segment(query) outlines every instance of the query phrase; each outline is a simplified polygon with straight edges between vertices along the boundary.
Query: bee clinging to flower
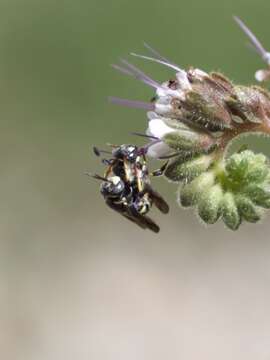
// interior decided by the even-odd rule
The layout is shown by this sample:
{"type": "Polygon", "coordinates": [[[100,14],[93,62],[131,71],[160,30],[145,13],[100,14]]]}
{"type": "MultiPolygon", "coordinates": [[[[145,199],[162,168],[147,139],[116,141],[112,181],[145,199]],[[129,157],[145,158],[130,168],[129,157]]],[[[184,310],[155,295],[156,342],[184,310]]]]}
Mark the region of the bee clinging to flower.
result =
{"type": "MultiPolygon", "coordinates": [[[[140,148],[130,144],[123,144],[119,146],[112,145],[112,152],[102,151],[94,147],[95,155],[100,156],[102,152],[110,155],[110,159],[102,159],[102,163],[107,166],[104,176],[95,175],[91,176],[101,181],[100,191],[103,196],[107,206],[143,229],[148,229],[156,233],[160,230],[159,226],[147,215],[154,204],[163,214],[169,213],[169,206],[159,193],[152,188],[150,181],[150,176],[145,157],[146,147],[140,148]]],[[[161,168],[152,175],[158,175],[163,172],[161,168]]]]}
{"type": "MultiPolygon", "coordinates": [[[[146,131],[148,142],[144,147],[146,156],[157,159],[168,159],[163,171],[165,178],[179,184],[178,199],[180,205],[184,207],[191,206],[196,207],[198,214],[205,223],[212,224],[221,219],[231,230],[236,230],[243,221],[256,222],[261,219],[263,209],[270,208],[270,168],[268,158],[261,154],[255,154],[250,150],[244,150],[227,157],[227,150],[231,141],[237,137],[247,133],[255,133],[270,134],[270,93],[264,88],[257,86],[244,86],[235,84],[222,74],[215,72],[207,73],[199,69],[193,68],[185,70],[163,56],[148,45],[144,44],[151,56],[132,53],[135,57],[165,66],[171,69],[173,73],[172,78],[162,83],[156,81],[125,59],[120,59],[120,64],[112,65],[115,69],[140,81],[154,90],[154,96],[151,102],[137,101],[111,97],[110,101],[116,104],[143,109],[147,111],[148,124],[146,131]]],[[[253,47],[268,66],[266,70],[258,70],[255,75],[256,81],[265,81],[270,79],[270,55],[255,36],[239,18],[235,17],[236,22],[248,37],[253,47]]]]}

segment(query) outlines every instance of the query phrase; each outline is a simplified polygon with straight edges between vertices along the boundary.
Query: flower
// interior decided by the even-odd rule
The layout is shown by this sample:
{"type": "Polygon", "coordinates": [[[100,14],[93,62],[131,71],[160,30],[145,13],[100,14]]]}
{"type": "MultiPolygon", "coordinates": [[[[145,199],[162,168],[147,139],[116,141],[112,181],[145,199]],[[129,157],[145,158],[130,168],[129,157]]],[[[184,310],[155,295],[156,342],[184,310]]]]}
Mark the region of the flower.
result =
{"type": "MultiPolygon", "coordinates": [[[[223,75],[215,72],[207,73],[199,69],[192,68],[185,70],[161,55],[148,45],[144,44],[148,51],[152,53],[153,57],[131,53],[133,56],[163,65],[174,71],[174,75],[170,80],[160,83],[156,81],[135,66],[124,59],[120,59],[121,65],[111,65],[117,70],[126,75],[133,77],[154,89],[155,95],[151,102],[137,101],[111,97],[110,101],[116,104],[131,107],[140,108],[147,111],[148,124],[145,135],[149,142],[142,147],[142,153],[150,157],[158,159],[168,159],[164,171],[164,175],[168,180],[179,183],[179,204],[184,207],[195,206],[200,217],[206,224],[213,224],[221,217],[226,226],[235,231],[243,221],[256,222],[261,219],[263,208],[270,208],[270,166],[265,156],[255,154],[249,150],[226,158],[227,148],[233,139],[245,133],[257,132],[270,135],[270,92],[260,87],[235,85],[223,75]]],[[[234,17],[237,23],[249,38],[253,47],[269,68],[264,70],[258,70],[255,75],[257,81],[264,81],[270,79],[270,55],[255,36],[238,17],[234,17]]]]}
{"type": "Polygon", "coordinates": [[[203,172],[190,182],[179,187],[178,199],[181,206],[185,207],[194,206],[197,208],[199,217],[207,224],[213,224],[221,217],[226,226],[232,230],[237,230],[240,225],[243,221],[254,223],[258,222],[262,217],[265,209],[270,209],[270,170],[268,158],[261,154],[255,154],[249,150],[245,150],[231,156],[223,162],[219,161],[215,166],[203,172]]]}
{"type": "MultiPolygon", "coordinates": [[[[156,92],[152,103],[122,99],[114,97],[110,97],[110,101],[116,104],[132,107],[141,108],[147,110],[148,126],[146,133],[151,142],[145,146],[146,152],[148,156],[158,158],[170,155],[172,151],[189,151],[193,150],[205,152],[216,143],[216,138],[209,133],[210,129],[219,130],[226,127],[226,122],[230,122],[229,115],[224,119],[220,119],[218,114],[209,117],[209,113],[214,112],[215,108],[214,103],[210,105],[212,109],[206,109],[208,114],[204,114],[203,106],[206,104],[208,99],[203,99],[203,92],[207,91],[207,84],[203,81],[209,78],[208,74],[198,69],[183,70],[160,55],[156,58],[134,54],[132,55],[166,65],[176,71],[175,78],[160,84],[151,78],[136,67],[123,59],[120,60],[122,65],[113,65],[114,68],[127,75],[132,76],[155,89],[156,92]]],[[[147,45],[145,46],[157,55],[158,53],[147,45]]],[[[221,117],[224,115],[220,109],[217,109],[221,117]]]]}

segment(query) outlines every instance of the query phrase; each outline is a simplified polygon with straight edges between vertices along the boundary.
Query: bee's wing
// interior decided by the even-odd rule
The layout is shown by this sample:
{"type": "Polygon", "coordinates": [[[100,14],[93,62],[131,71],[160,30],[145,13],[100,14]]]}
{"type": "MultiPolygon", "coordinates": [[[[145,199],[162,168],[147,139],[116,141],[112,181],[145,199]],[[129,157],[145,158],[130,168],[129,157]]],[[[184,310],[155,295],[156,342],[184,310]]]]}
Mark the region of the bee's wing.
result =
{"type": "Polygon", "coordinates": [[[146,228],[156,233],[158,233],[160,230],[159,226],[149,217],[145,215],[143,215],[139,213],[134,209],[131,208],[133,207],[129,207],[127,208],[128,214],[128,216],[132,218],[132,220],[136,222],[139,226],[144,228],[145,230],[146,228]]]}
{"type": "Polygon", "coordinates": [[[125,215],[127,216],[125,217],[134,222],[139,226],[144,229],[148,229],[156,233],[158,233],[160,230],[159,226],[149,217],[138,213],[135,215],[125,215]]]}
{"type": "Polygon", "coordinates": [[[133,214],[128,212],[127,209],[127,207],[123,204],[117,204],[113,203],[109,198],[108,200],[107,198],[106,203],[110,208],[118,213],[127,219],[131,221],[136,224],[143,229],[149,228],[148,227],[145,223],[146,222],[139,221],[133,214]]]}
{"type": "Polygon", "coordinates": [[[150,194],[149,195],[155,205],[162,213],[167,214],[169,211],[169,206],[167,203],[160,194],[156,191],[148,184],[147,183],[147,187],[146,191],[150,194]]]}

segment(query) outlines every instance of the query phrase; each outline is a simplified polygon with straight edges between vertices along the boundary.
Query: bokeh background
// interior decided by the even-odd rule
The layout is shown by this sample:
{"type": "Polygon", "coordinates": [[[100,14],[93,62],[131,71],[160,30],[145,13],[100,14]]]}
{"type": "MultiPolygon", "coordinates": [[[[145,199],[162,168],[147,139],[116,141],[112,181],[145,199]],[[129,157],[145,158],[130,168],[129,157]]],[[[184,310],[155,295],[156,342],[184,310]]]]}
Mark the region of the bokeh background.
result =
{"type": "MultiPolygon", "coordinates": [[[[270,47],[269,18],[269,0],[201,0],[136,0],[0,0],[0,162],[1,166],[0,187],[0,358],[7,360],[151,360],[177,359],[236,360],[270,359],[270,264],[269,215],[260,226],[246,225],[235,233],[225,230],[221,223],[206,229],[191,212],[179,209],[175,200],[176,187],[158,178],[153,183],[171,204],[171,214],[164,216],[153,210],[153,216],[162,228],[159,236],[140,230],[105,207],[96,183],[83,175],[85,169],[101,173],[102,167],[90,150],[93,144],[141,142],[130,135],[131,131],[144,131],[146,124],[145,111],[122,108],[107,104],[107,95],[147,100],[153,95],[150,89],[113,71],[109,65],[131,51],[144,52],[142,42],[146,41],[183,67],[191,65],[207,70],[221,70],[237,83],[254,83],[254,71],[263,66],[261,60],[245,46],[247,40],[231,19],[234,13],[246,21],[266,46],[270,47]]],[[[172,74],[158,65],[132,60],[159,81],[166,79],[172,74]]],[[[270,153],[267,139],[251,140],[255,149],[270,153]]],[[[160,163],[152,163],[153,169],[160,163]]]]}

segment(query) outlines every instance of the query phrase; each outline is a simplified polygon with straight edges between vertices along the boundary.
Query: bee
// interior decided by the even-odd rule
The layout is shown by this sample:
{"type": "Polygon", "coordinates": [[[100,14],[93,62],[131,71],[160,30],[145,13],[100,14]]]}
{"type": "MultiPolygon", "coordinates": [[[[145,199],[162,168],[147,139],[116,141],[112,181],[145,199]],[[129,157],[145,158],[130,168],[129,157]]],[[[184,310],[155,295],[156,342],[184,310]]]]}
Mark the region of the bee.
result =
{"type": "MultiPolygon", "coordinates": [[[[112,152],[96,149],[98,148],[94,147],[94,152],[98,157],[102,153],[111,154],[111,159],[102,159],[102,163],[108,166],[103,176],[93,175],[94,178],[101,181],[100,191],[104,198],[106,205],[143,229],[148,229],[156,233],[160,230],[159,226],[147,215],[154,204],[162,213],[166,214],[170,211],[167,203],[158,192],[153,189],[150,182],[150,176],[143,148],[140,148],[134,145],[123,145],[119,146],[112,146],[112,152]]],[[[162,174],[162,170],[156,171],[153,175],[157,176],[162,174]]]]}

